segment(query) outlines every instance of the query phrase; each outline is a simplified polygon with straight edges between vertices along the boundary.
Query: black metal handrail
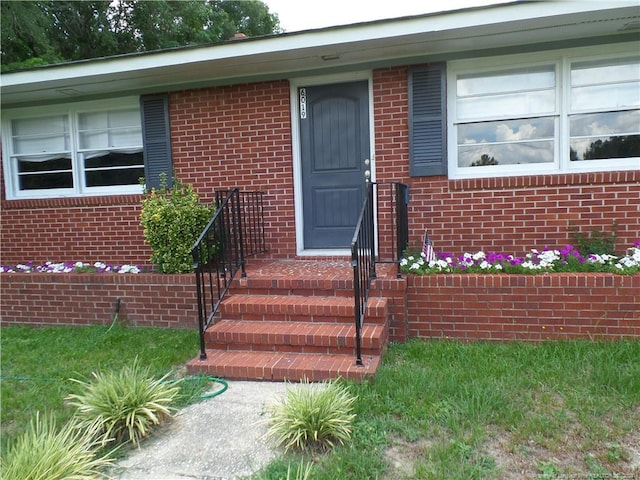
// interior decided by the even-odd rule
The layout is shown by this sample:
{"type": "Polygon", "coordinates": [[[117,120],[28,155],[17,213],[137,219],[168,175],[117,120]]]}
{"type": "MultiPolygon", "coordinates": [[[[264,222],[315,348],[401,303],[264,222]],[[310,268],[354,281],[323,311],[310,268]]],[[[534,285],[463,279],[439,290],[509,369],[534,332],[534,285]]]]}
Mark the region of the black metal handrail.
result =
{"type": "Polygon", "coordinates": [[[376,262],[384,263],[397,262],[397,276],[401,277],[399,261],[408,243],[408,185],[400,183],[393,182],[389,184],[375,183],[368,183],[366,193],[351,244],[351,264],[353,268],[355,311],[356,347],[356,365],[363,365],[361,344],[362,334],[370,288],[372,280],[376,278],[376,262]],[[385,185],[390,186],[390,196],[386,198],[380,195],[380,191],[385,185]],[[385,239],[381,240],[383,231],[388,232],[390,237],[389,242],[385,239]],[[385,225],[379,221],[383,218],[388,216],[390,223],[385,225]],[[388,251],[390,246],[391,255],[387,256],[383,253],[388,251]]]}
{"type": "Polygon", "coordinates": [[[262,192],[241,192],[236,188],[231,190],[214,192],[218,208],[192,248],[196,281],[200,340],[200,359],[206,359],[205,340],[205,331],[214,319],[220,304],[228,290],[234,277],[239,269],[242,273],[242,277],[246,277],[245,258],[266,251],[264,228],[264,205],[262,192]]]}

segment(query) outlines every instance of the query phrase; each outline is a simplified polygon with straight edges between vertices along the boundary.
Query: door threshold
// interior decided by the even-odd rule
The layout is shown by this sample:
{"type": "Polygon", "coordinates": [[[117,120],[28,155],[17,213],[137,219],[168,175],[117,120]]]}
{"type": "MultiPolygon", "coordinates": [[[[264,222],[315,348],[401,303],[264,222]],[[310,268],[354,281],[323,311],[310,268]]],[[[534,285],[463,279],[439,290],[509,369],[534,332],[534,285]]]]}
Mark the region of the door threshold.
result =
{"type": "Polygon", "coordinates": [[[350,257],[352,252],[348,249],[305,249],[297,253],[298,258],[299,257],[350,257]]]}

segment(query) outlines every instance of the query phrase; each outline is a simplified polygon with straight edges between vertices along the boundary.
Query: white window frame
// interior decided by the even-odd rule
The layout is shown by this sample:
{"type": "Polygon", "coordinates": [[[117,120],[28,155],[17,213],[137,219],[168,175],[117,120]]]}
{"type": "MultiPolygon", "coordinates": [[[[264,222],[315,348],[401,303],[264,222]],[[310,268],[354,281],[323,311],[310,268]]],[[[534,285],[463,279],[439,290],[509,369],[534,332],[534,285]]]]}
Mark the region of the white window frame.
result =
{"type": "MultiPolygon", "coordinates": [[[[139,112],[140,106],[139,97],[121,97],[123,98],[39,107],[30,107],[3,111],[2,128],[2,150],[3,166],[6,194],[7,200],[20,199],[49,198],[94,196],[132,194],[142,193],[141,185],[119,185],[92,187],[85,187],[84,171],[80,153],[78,119],[78,114],[136,108],[139,112]],[[37,118],[57,115],[66,115],[69,120],[69,129],[74,188],[30,190],[19,190],[19,183],[17,165],[13,160],[12,121],[18,119],[37,118]]],[[[142,150],[143,142],[141,131],[140,147],[142,150]]]]}
{"type": "MultiPolygon", "coordinates": [[[[640,157],[621,159],[615,159],[615,165],[608,159],[571,162],[569,158],[569,125],[570,103],[570,75],[571,63],[633,57],[638,57],[638,43],[626,43],[595,47],[567,49],[533,53],[452,61],[447,64],[447,107],[448,111],[447,130],[449,177],[453,179],[498,177],[620,170],[631,170],[640,169],[640,157]],[[458,167],[457,104],[457,76],[548,65],[556,64],[556,97],[554,159],[553,163],[464,167],[458,167]]],[[[493,120],[488,116],[481,121],[493,120]]]]}

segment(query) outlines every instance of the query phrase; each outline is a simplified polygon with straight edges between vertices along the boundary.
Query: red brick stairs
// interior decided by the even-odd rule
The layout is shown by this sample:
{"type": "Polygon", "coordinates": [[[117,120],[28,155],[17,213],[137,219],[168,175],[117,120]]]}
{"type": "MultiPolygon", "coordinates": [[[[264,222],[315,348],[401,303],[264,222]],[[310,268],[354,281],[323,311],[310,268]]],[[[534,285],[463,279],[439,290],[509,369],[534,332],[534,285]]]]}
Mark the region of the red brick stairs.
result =
{"type": "Polygon", "coordinates": [[[346,262],[275,261],[247,267],[247,278],[235,278],[228,295],[221,304],[218,317],[205,333],[206,359],[195,358],[186,365],[190,373],[211,375],[227,379],[270,381],[300,381],[304,379],[314,382],[340,377],[359,381],[375,373],[389,338],[389,311],[387,297],[370,295],[362,338],[362,365],[356,365],[356,350],[352,270],[346,262]]]}

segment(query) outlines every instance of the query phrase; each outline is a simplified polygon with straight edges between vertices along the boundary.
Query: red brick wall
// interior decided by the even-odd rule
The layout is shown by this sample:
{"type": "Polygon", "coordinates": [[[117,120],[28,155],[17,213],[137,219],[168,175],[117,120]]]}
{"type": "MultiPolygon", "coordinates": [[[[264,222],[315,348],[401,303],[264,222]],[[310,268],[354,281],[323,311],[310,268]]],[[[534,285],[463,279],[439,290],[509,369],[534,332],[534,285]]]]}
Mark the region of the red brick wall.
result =
{"type": "MultiPolygon", "coordinates": [[[[409,337],[446,338],[465,340],[532,340],[582,338],[640,338],[640,275],[583,274],[518,275],[442,275],[408,276],[406,289],[399,288],[396,280],[376,281],[376,288],[384,291],[390,301],[389,308],[391,326],[390,341],[404,341],[409,337]]],[[[197,310],[193,275],[130,274],[1,274],[0,306],[3,324],[54,325],[110,324],[114,319],[116,297],[121,299],[119,320],[133,326],[157,326],[177,328],[197,328],[197,310]]]]}
{"type": "Polygon", "coordinates": [[[449,180],[445,177],[409,177],[407,68],[399,67],[373,71],[374,99],[376,176],[378,181],[402,181],[410,185],[409,221],[411,246],[419,246],[426,229],[437,250],[457,253],[483,251],[493,251],[521,255],[533,248],[559,247],[572,242],[570,224],[587,233],[594,230],[611,233],[613,221],[617,222],[619,254],[640,238],[640,169],[632,171],[511,177],[465,180],[449,180]]]}
{"type": "Polygon", "coordinates": [[[496,340],[532,340],[586,338],[619,339],[625,337],[640,338],[640,275],[628,276],[605,274],[576,273],[572,274],[528,275],[478,275],[464,274],[408,276],[408,320],[410,337],[447,338],[469,340],[485,339],[496,340]]]}
{"type": "Polygon", "coordinates": [[[173,161],[177,176],[187,183],[192,183],[202,198],[209,201],[213,199],[213,190],[239,187],[244,190],[265,191],[265,232],[269,254],[277,258],[293,257],[296,253],[291,138],[289,86],[288,80],[184,91],[171,94],[170,101],[173,161]]]}
{"type": "Polygon", "coordinates": [[[118,319],[132,326],[149,326],[183,328],[197,328],[198,317],[195,284],[195,276],[189,275],[128,274],[17,274],[2,274],[1,285],[0,306],[2,313],[2,324],[57,325],[111,324],[114,318],[116,298],[120,298],[120,311],[118,319]]]}
{"type": "Polygon", "coordinates": [[[2,206],[0,238],[2,249],[0,253],[0,262],[6,264],[33,261],[39,263],[47,261],[61,262],[68,261],[78,261],[89,262],[101,261],[113,264],[148,264],[152,252],[144,242],[142,228],[139,222],[141,195],[125,195],[117,196],[3,201],[2,206]]]}
{"type": "MultiPolygon", "coordinates": [[[[474,180],[449,180],[445,177],[409,177],[406,67],[373,70],[375,146],[375,172],[378,181],[406,181],[412,189],[409,210],[412,247],[419,245],[424,231],[428,228],[436,249],[456,252],[489,250],[522,255],[530,249],[561,246],[571,241],[569,226],[574,224],[585,230],[610,231],[613,220],[618,222],[618,247],[622,250],[640,238],[640,171],[512,177],[474,180]]],[[[203,200],[211,201],[215,189],[239,186],[244,189],[265,190],[267,248],[273,257],[286,258],[295,256],[295,229],[291,140],[289,82],[283,80],[269,82],[175,92],[170,97],[173,158],[176,173],[184,182],[193,183],[203,200]]],[[[69,199],[5,201],[2,185],[1,261],[5,263],[32,261],[104,261],[112,263],[147,264],[151,253],[143,240],[138,218],[140,196],[96,197],[69,199]]],[[[390,243],[389,233],[383,230],[382,246],[390,243]]]]}

